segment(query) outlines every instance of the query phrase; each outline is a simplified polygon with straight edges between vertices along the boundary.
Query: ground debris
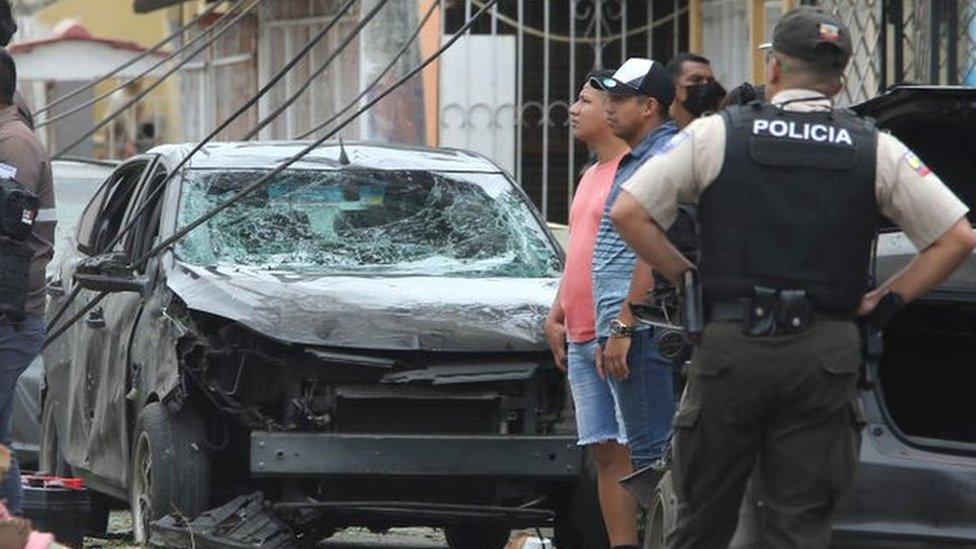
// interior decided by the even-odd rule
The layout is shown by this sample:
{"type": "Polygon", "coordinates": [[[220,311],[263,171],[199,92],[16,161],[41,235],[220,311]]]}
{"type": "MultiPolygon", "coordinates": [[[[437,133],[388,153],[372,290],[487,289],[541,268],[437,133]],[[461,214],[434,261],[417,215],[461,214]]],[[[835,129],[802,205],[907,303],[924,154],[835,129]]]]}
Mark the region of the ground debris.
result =
{"type": "Polygon", "coordinates": [[[182,517],[170,514],[153,523],[150,545],[154,547],[177,548],[244,548],[259,547],[272,549],[297,547],[299,543],[292,531],[272,513],[265,504],[263,494],[258,492],[245,496],[239,496],[222,506],[203,513],[189,521],[182,517]]]}

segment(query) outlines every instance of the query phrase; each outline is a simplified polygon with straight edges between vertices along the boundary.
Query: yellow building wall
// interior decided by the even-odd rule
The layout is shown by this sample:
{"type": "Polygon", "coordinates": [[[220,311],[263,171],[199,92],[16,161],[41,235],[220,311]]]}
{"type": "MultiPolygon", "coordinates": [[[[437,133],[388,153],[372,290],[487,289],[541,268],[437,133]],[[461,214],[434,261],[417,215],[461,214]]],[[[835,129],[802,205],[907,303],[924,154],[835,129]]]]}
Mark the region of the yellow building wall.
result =
{"type": "MultiPolygon", "coordinates": [[[[68,19],[78,20],[94,37],[132,41],[146,48],[153,46],[178,27],[169,25],[173,10],[164,9],[144,14],[136,14],[133,10],[131,1],[109,0],[61,0],[35,13],[39,22],[52,28],[61,21],[68,19]]],[[[145,99],[145,113],[150,114],[158,110],[161,121],[159,140],[163,142],[182,142],[179,97],[179,73],[177,72],[150,93],[145,99]]],[[[93,107],[93,124],[107,116],[106,99],[93,107]]],[[[113,79],[98,86],[94,95],[99,95],[116,87],[122,81],[113,79]]],[[[146,78],[143,84],[148,85],[156,80],[146,78]]],[[[163,51],[171,51],[175,48],[168,44],[163,51]]]]}

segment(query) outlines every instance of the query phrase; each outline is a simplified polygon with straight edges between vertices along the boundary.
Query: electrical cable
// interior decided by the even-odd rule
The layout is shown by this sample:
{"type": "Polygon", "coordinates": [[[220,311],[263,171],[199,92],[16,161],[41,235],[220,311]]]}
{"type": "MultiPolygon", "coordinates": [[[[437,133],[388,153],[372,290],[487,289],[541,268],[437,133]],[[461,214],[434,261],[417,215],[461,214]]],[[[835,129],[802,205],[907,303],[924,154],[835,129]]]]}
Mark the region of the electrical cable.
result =
{"type": "Polygon", "coordinates": [[[329,119],[297,137],[300,140],[306,139],[317,132],[328,126],[355,106],[367,95],[372,92],[379,83],[396,64],[409,49],[428,21],[438,7],[438,2],[431,2],[430,7],[409,39],[403,45],[397,53],[385,67],[365,89],[345,107],[333,115],[329,119]]]}
{"type": "MultiPolygon", "coordinates": [[[[222,3],[217,2],[211,4],[196,17],[140,54],[133,57],[104,75],[56,99],[33,113],[36,117],[69,100],[84,92],[89,90],[106,81],[127,68],[157,52],[165,45],[184,34],[188,30],[199,23],[206,17],[213,13],[222,3]]],[[[165,57],[168,61],[183,51],[191,43],[187,43],[165,57]]],[[[232,11],[243,2],[234,5],[227,11],[232,11]]],[[[136,78],[146,75],[144,73],[136,78]]]]}
{"type": "MultiPolygon", "coordinates": [[[[416,67],[374,98],[360,108],[327,134],[313,142],[291,157],[285,160],[274,169],[238,192],[227,201],[213,208],[160,243],[131,263],[134,266],[139,266],[168,248],[173,244],[235,203],[262,187],[273,178],[323,144],[331,137],[340,131],[361,115],[432,63],[466,33],[478,18],[499,0],[490,0],[475,14],[446,42],[416,67]]],[[[48,346],[65,332],[109,293],[103,292],[86,305],[46,339],[44,346],[48,346]]]]}
{"type": "Polygon", "coordinates": [[[252,0],[251,4],[244,9],[214,33],[210,38],[191,53],[186,58],[167,70],[159,79],[109,115],[88,131],[52,156],[52,160],[59,159],[69,151],[81,144],[133,105],[140,101],[147,95],[166,80],[171,75],[181,68],[223,35],[252,10],[266,0],[252,0]]]}
{"type": "MultiPolygon", "coordinates": [[[[171,55],[160,60],[156,63],[139,74],[118,84],[113,88],[93,98],[62,112],[41,121],[35,125],[35,130],[57,122],[66,118],[84,109],[92,106],[102,101],[121,89],[142,78],[171,60],[184,51],[206,37],[207,33],[203,32],[194,38],[171,55]]],[[[228,11],[225,15],[234,14],[242,4],[249,0],[238,0],[228,11]]],[[[253,5],[248,9],[253,9],[253,5]]],[[[191,55],[188,59],[192,59],[191,55]]]]}
{"type": "Polygon", "coordinates": [[[336,48],[332,51],[327,59],[309,75],[299,89],[263,119],[243,137],[242,141],[248,141],[274,120],[292,105],[331,64],[358,35],[362,30],[379,12],[390,0],[379,0],[373,7],[356,25],[336,48]]]}
{"type": "Polygon", "coordinates": [[[237,193],[225,202],[213,208],[160,243],[131,263],[132,266],[138,266],[180,240],[195,229],[234,204],[257,190],[283,171],[316,149],[362,114],[418,73],[435,60],[459,39],[487,9],[496,4],[499,0],[489,0],[466,24],[436,51],[425,59],[422,63],[355,112],[329,133],[315,140],[293,156],[283,161],[270,172],[266,174],[237,193]]]}
{"type": "MultiPolygon", "coordinates": [[[[303,58],[314,48],[350,9],[357,0],[347,0],[340,8],[331,21],[322,29],[285,65],[253,96],[192,148],[170,172],[166,179],[162,181],[144,201],[142,205],[131,217],[128,223],[118,231],[105,247],[106,250],[114,247],[148,210],[150,206],[166,186],[199,151],[238,118],[250,109],[279,82],[303,58]]],[[[77,284],[48,324],[47,330],[51,331],[77,297],[81,289],[77,284]]],[[[94,298],[82,312],[86,312],[95,306],[108,293],[104,292],[94,298]]],[[[45,347],[56,338],[51,337],[45,343],[45,347]]],[[[66,327],[72,325],[72,320],[66,327]]]]}

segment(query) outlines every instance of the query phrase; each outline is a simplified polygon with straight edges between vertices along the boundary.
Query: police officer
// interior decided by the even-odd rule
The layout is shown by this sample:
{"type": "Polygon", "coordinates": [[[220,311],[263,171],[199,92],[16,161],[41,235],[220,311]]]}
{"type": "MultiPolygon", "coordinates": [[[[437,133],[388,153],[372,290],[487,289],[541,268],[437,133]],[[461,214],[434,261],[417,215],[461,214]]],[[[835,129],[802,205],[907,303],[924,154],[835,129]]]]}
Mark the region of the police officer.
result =
{"type": "MultiPolygon", "coordinates": [[[[16,68],[13,60],[5,49],[0,48],[0,178],[35,196],[39,201],[39,211],[25,218],[32,226],[25,241],[17,243],[1,235],[0,250],[27,248],[27,288],[11,288],[11,277],[6,276],[17,269],[10,253],[0,254],[0,271],[4,275],[0,281],[0,393],[0,444],[10,447],[11,441],[11,416],[14,392],[18,378],[40,351],[45,337],[45,267],[52,257],[55,226],[54,196],[50,162],[43,147],[22,120],[14,103],[16,84],[16,68]]],[[[22,505],[22,495],[19,470],[16,460],[12,460],[10,470],[0,485],[0,497],[6,499],[8,510],[19,515],[22,505]]]]}
{"type": "Polygon", "coordinates": [[[675,219],[678,201],[698,201],[701,238],[700,274],[706,307],[706,324],[675,421],[673,479],[677,502],[675,528],[667,535],[668,548],[726,548],[732,535],[746,482],[755,466],[757,493],[764,503],[759,520],[763,547],[827,547],[835,503],[851,482],[858,452],[854,394],[860,359],[860,338],[855,318],[914,299],[947,277],[976,248],[976,238],[966,217],[967,207],[902,143],[846,111],[834,109],[830,98],[841,90],[841,75],[851,55],[851,35],[841,22],[817,8],[804,7],[787,12],[776,27],[766,63],[766,105],[757,102],[697,120],[669,142],[669,150],[652,158],[627,183],[611,214],[614,224],[640,257],[677,282],[692,265],[671,246],[663,232],[675,219]],[[921,253],[902,271],[869,292],[869,258],[879,212],[898,224],[921,253]]]}

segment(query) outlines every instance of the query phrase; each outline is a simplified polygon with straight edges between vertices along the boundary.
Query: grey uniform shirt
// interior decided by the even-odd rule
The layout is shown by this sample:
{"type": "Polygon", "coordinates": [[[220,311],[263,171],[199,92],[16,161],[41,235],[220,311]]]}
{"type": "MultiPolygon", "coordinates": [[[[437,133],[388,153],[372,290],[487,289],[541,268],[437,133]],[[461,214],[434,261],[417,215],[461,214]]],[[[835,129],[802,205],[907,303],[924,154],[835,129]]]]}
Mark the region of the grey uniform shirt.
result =
{"type": "MultiPolygon", "coordinates": [[[[673,138],[665,153],[660,153],[647,162],[623,185],[623,189],[640,203],[660,227],[666,230],[676,219],[678,202],[695,202],[720,173],[724,162],[726,135],[725,123],[720,115],[713,115],[695,121],[673,138]]],[[[897,138],[880,131],[877,139],[876,198],[880,212],[899,226],[918,249],[925,249],[968,213],[968,207],[897,138]]],[[[817,91],[793,89],[780,92],[771,101],[787,110],[804,111],[829,110],[832,106],[831,100],[817,91]]]]}
{"type": "Polygon", "coordinates": [[[12,179],[39,198],[39,211],[35,220],[34,229],[28,241],[33,254],[29,275],[29,291],[26,309],[29,315],[44,316],[46,297],[45,291],[46,281],[45,272],[47,264],[52,258],[56,219],[51,165],[45,149],[21,119],[16,106],[10,106],[0,111],[0,177],[12,179]]]}

